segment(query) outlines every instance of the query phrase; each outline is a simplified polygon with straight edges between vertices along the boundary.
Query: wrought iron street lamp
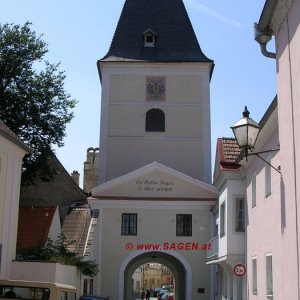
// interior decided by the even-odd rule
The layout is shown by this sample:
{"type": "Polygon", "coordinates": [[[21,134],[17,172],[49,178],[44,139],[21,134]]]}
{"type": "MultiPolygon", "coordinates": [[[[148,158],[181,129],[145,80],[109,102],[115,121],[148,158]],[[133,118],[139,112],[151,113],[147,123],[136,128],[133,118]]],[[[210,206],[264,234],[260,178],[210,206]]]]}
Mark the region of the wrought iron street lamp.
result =
{"type": "Polygon", "coordinates": [[[231,128],[232,129],[238,144],[241,150],[241,158],[245,157],[247,161],[248,156],[256,155],[258,157],[278,172],[281,172],[258,154],[277,151],[280,149],[269,150],[258,152],[251,152],[254,148],[257,138],[261,128],[258,124],[249,117],[250,113],[246,105],[243,114],[243,118],[234,124],[231,128]]]}

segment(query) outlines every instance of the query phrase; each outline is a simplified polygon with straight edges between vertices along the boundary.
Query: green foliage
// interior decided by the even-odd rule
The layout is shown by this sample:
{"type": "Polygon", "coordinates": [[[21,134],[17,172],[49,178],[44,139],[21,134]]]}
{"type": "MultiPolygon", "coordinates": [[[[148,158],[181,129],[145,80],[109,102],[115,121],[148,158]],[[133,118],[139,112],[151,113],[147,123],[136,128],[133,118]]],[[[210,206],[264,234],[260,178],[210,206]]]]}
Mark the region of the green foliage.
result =
{"type": "Polygon", "coordinates": [[[53,145],[62,146],[65,135],[66,125],[73,117],[73,112],[69,110],[74,109],[76,102],[64,89],[65,72],[59,71],[59,64],[49,64],[44,58],[48,51],[46,43],[42,40],[42,36],[38,36],[31,28],[32,23],[26,22],[23,26],[11,24],[0,25],[0,117],[6,124],[12,130],[31,148],[32,154],[25,159],[24,166],[26,169],[23,180],[32,180],[36,175],[38,170],[40,170],[39,174],[42,179],[49,179],[50,171],[47,159],[53,145]]]}
{"type": "Polygon", "coordinates": [[[51,239],[48,239],[45,245],[34,249],[17,249],[17,260],[43,261],[60,263],[63,264],[76,266],[80,270],[83,275],[93,277],[97,275],[98,271],[98,265],[94,261],[86,260],[82,257],[78,256],[73,252],[67,249],[76,241],[68,242],[64,234],[60,234],[54,243],[51,239]]]}

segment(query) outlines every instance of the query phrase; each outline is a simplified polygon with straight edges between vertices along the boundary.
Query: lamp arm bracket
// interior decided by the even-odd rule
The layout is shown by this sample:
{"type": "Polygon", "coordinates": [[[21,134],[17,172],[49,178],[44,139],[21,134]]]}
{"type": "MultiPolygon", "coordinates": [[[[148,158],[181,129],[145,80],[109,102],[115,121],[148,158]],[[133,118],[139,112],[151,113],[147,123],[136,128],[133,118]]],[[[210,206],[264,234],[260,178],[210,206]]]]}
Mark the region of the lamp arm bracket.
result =
{"type": "Polygon", "coordinates": [[[251,152],[249,153],[248,151],[248,156],[260,154],[266,153],[279,151],[281,149],[279,148],[275,149],[267,150],[264,151],[256,152],[251,152]]]}
{"type": "Polygon", "coordinates": [[[258,157],[271,167],[280,174],[281,174],[280,170],[277,168],[276,168],[272,165],[266,160],[258,154],[263,153],[271,151],[277,151],[275,150],[268,150],[270,151],[265,151],[257,153],[251,153],[251,155],[256,155],[258,157]]]}

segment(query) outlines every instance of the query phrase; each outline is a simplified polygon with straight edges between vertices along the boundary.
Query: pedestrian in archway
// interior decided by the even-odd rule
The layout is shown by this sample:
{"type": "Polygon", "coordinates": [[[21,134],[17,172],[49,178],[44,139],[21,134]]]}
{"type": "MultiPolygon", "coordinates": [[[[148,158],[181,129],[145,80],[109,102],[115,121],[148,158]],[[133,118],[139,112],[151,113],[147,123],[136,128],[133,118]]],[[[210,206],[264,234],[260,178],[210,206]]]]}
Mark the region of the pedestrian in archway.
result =
{"type": "Polygon", "coordinates": [[[150,300],[150,293],[149,289],[147,289],[146,294],[146,300],[150,300]]]}
{"type": "Polygon", "coordinates": [[[144,300],[145,296],[145,292],[143,288],[141,292],[141,300],[144,300]]]}

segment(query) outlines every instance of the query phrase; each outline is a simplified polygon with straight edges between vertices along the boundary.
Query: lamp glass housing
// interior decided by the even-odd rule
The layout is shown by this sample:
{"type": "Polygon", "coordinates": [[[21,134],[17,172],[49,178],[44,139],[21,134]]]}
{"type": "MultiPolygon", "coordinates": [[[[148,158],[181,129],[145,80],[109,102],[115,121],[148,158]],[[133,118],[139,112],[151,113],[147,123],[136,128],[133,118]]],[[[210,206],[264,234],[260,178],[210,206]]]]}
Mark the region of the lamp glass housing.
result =
{"type": "Polygon", "coordinates": [[[230,128],[232,129],[238,144],[240,148],[253,149],[255,144],[260,130],[260,126],[254,121],[250,118],[248,117],[244,117],[241,119],[230,128]]]}

